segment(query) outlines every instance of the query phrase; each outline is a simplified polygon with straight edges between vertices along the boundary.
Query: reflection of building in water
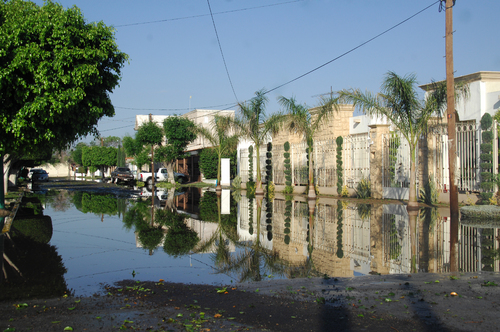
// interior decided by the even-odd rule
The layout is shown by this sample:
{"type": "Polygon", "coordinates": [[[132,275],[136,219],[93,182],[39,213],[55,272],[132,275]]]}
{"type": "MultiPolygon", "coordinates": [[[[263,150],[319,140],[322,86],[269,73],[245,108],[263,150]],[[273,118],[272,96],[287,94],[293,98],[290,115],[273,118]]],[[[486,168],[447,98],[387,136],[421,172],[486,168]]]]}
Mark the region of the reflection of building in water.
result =
{"type": "MultiPolygon", "coordinates": [[[[422,209],[417,216],[409,217],[405,205],[396,204],[364,206],[342,202],[338,205],[338,200],[322,198],[316,206],[314,216],[313,229],[309,230],[309,212],[306,200],[300,196],[289,202],[278,198],[273,201],[272,241],[266,240],[265,205],[264,199],[261,220],[260,238],[265,247],[278,252],[280,257],[293,266],[302,266],[312,258],[312,269],[320,274],[342,277],[371,273],[390,274],[407,274],[412,272],[412,256],[415,256],[415,271],[422,272],[441,273],[450,271],[450,219],[445,217],[448,209],[422,209]],[[414,218],[413,225],[415,233],[412,237],[412,223],[410,218],[414,218]]],[[[500,230],[496,228],[478,228],[461,224],[459,230],[458,265],[461,271],[467,272],[486,271],[499,271],[499,254],[500,230]]],[[[255,239],[257,231],[256,201],[242,197],[238,207],[238,234],[246,241],[255,239]]]]}
{"type": "Polygon", "coordinates": [[[499,255],[500,253],[500,228],[490,225],[480,226],[467,223],[460,226],[460,242],[459,247],[460,269],[465,272],[491,271],[500,272],[500,267],[499,255]]]}
{"type": "Polygon", "coordinates": [[[265,198],[262,201],[262,205],[260,223],[260,232],[257,228],[257,203],[256,199],[249,199],[243,195],[238,205],[238,211],[237,218],[238,226],[237,230],[240,241],[244,242],[256,240],[257,234],[259,234],[260,245],[264,248],[269,250],[273,250],[273,241],[268,239],[266,235],[267,234],[265,218],[266,218],[266,209],[267,207],[265,198]]]}
{"type": "Polygon", "coordinates": [[[399,205],[391,204],[383,206],[382,228],[380,229],[383,241],[382,252],[383,262],[384,272],[391,274],[411,273],[411,243],[409,221],[408,214],[404,205],[399,205]]]}
{"type": "MultiPolygon", "coordinates": [[[[200,239],[200,243],[203,242],[209,241],[215,233],[219,232],[218,228],[219,224],[214,222],[207,222],[191,218],[187,218],[185,221],[187,226],[191,229],[195,231],[200,239]]],[[[230,245],[228,247],[230,252],[235,252],[235,244],[230,241],[226,240],[226,245],[230,245]]],[[[214,253],[218,244],[215,240],[210,250],[204,252],[210,253],[214,253]]]]}

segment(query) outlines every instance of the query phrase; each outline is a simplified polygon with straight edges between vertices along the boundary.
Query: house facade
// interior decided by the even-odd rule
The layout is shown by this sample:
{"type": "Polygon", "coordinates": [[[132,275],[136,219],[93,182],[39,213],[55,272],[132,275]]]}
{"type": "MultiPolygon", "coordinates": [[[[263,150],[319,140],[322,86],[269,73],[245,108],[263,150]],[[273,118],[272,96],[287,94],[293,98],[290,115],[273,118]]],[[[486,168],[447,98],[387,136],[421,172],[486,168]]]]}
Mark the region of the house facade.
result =
{"type": "MultiPolygon", "coordinates": [[[[185,151],[190,155],[187,157],[176,161],[175,170],[188,176],[190,182],[195,182],[203,180],[203,175],[200,171],[199,164],[199,154],[203,149],[212,147],[211,143],[203,137],[198,137],[193,142],[189,143],[185,151]]],[[[189,119],[198,126],[207,128],[211,130],[213,121],[215,115],[234,117],[234,110],[216,110],[196,109],[182,115],[182,117],[189,119]]],[[[136,115],[136,122],[135,131],[145,122],[152,121],[162,127],[165,119],[169,117],[165,115],[148,115],[136,115]]],[[[155,167],[160,167],[160,165],[155,165],[155,167]]]]}
{"type": "MultiPolygon", "coordinates": [[[[340,111],[321,127],[314,136],[313,161],[315,180],[321,194],[337,194],[337,185],[340,181],[353,195],[358,184],[362,179],[370,179],[373,198],[408,199],[410,153],[408,144],[402,135],[395,130],[385,117],[353,116],[354,109],[353,105],[343,105],[340,111]],[[341,177],[337,171],[341,164],[341,177]],[[340,146],[337,138],[342,137],[340,146]]],[[[500,106],[500,72],[478,72],[473,74],[457,77],[455,81],[468,83],[470,92],[468,99],[461,99],[456,106],[459,120],[457,124],[457,155],[461,178],[457,179],[460,191],[464,194],[460,200],[465,202],[467,192],[480,192],[480,146],[482,142],[481,131],[479,124],[482,116],[487,113],[494,117],[500,106]]],[[[448,140],[445,117],[437,117],[429,123],[429,131],[422,136],[418,145],[417,191],[430,182],[434,183],[440,195],[439,199],[444,203],[449,200],[448,140]]],[[[283,144],[288,141],[291,145],[290,154],[293,184],[297,193],[304,191],[308,182],[304,172],[307,167],[306,147],[302,137],[284,131],[272,137],[272,158],[273,180],[278,191],[284,187],[283,144]]],[[[240,159],[240,175],[244,183],[248,177],[248,144],[241,144],[239,153],[240,159]]],[[[493,147],[493,155],[498,156],[497,131],[493,130],[495,135],[493,147]]],[[[261,169],[265,172],[266,158],[261,156],[261,169]]],[[[424,91],[429,92],[432,83],[420,86],[424,91]]],[[[492,172],[498,173],[496,160],[492,172]]]]}

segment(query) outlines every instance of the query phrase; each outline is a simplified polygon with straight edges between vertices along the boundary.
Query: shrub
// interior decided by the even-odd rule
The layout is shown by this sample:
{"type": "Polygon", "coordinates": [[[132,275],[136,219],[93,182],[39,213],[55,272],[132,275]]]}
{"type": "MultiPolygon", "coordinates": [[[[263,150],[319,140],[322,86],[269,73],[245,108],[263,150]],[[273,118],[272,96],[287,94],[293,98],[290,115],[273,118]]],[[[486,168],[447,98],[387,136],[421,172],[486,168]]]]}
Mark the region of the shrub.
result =
{"type": "Polygon", "coordinates": [[[424,186],[424,188],[420,188],[419,198],[420,200],[421,201],[431,205],[437,203],[438,197],[438,193],[434,179],[432,173],[427,182],[424,186]]]}
{"type": "Polygon", "coordinates": [[[336,157],[336,161],[337,171],[336,169],[337,175],[337,191],[339,195],[342,195],[343,189],[343,169],[342,154],[342,150],[343,140],[342,136],[338,136],[336,140],[337,147],[336,150],[337,152],[336,157]]]}
{"type": "Polygon", "coordinates": [[[355,191],[356,189],[356,194],[357,198],[361,198],[363,199],[370,198],[371,196],[371,182],[368,180],[370,179],[362,178],[360,182],[357,185],[355,191]]]}

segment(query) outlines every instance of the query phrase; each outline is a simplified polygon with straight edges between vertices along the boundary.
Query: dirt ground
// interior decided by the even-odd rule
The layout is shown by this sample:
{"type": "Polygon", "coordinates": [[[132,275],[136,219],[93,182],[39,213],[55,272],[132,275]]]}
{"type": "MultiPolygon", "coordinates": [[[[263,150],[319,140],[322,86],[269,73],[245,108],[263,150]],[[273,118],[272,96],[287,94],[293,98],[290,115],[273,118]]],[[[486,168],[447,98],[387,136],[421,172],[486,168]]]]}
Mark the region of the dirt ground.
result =
{"type": "Polygon", "coordinates": [[[402,331],[496,331],[500,329],[500,277],[498,273],[483,272],[478,273],[440,275],[424,274],[380,276],[365,276],[352,278],[271,280],[266,282],[240,284],[217,287],[203,285],[175,284],[158,281],[147,282],[127,280],[111,286],[105,286],[102,293],[89,297],[65,297],[0,303],[0,331],[111,331],[126,330],[151,331],[402,331]]]}

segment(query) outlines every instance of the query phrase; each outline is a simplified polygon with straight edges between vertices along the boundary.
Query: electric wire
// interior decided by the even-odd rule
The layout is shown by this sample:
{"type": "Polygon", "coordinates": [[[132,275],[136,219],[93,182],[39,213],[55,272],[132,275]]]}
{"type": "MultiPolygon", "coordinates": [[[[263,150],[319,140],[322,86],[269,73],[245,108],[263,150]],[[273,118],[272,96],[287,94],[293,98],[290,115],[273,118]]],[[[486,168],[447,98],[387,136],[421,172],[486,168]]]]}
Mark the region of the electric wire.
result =
{"type": "MultiPolygon", "coordinates": [[[[264,95],[276,90],[282,87],[292,83],[322,68],[335,61],[349,54],[373,41],[384,35],[417,16],[435,5],[442,2],[442,0],[438,0],[419,11],[382,32],[354,47],[340,55],[329,61],[309,71],[271,89],[267,90],[263,93],[264,95]]],[[[248,102],[246,101],[242,102],[239,102],[235,104],[230,104],[230,106],[224,109],[213,112],[216,113],[221,112],[238,106],[243,103],[248,102]]],[[[195,119],[203,116],[199,116],[190,119],[195,119]]],[[[249,99],[252,100],[256,97],[249,99]]],[[[113,128],[108,130],[114,130],[113,128]]],[[[120,129],[119,127],[115,129],[120,129]]]]}
{"type": "Polygon", "coordinates": [[[397,27],[401,25],[430,8],[442,0],[439,0],[421,10],[402,21],[389,28],[375,36],[362,43],[355,47],[347,51],[333,59],[305,73],[297,77],[282,84],[264,92],[264,94],[274,91],[282,87],[300,79],[318,70],[339,59],[349,54],[374,40],[391,31],[397,27]]]}
{"type": "Polygon", "coordinates": [[[209,0],[207,0],[207,2],[211,17],[214,29],[221,54],[224,65],[229,82],[230,83],[233,94],[237,102],[238,102],[238,98],[235,91],[229,72],[220,41],[219,37],[214,18],[212,12],[211,6],[209,0]]]}
{"type": "MultiPolygon", "coordinates": [[[[143,22],[126,24],[116,25],[114,26],[115,28],[122,27],[142,25],[166,22],[197,18],[203,17],[210,16],[210,14],[202,14],[198,15],[167,19],[152,21],[143,22]]],[[[293,0],[279,3],[245,8],[213,13],[213,15],[217,15],[226,14],[243,11],[247,11],[257,9],[282,5],[299,2],[305,1],[307,0],[293,0]]]]}

